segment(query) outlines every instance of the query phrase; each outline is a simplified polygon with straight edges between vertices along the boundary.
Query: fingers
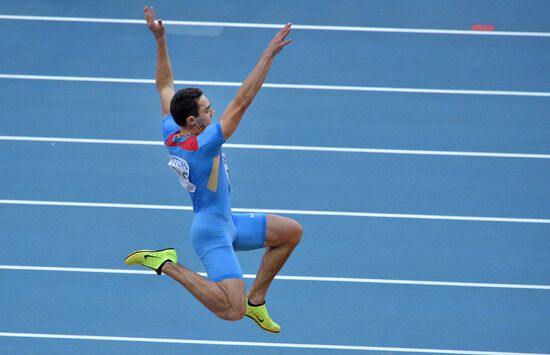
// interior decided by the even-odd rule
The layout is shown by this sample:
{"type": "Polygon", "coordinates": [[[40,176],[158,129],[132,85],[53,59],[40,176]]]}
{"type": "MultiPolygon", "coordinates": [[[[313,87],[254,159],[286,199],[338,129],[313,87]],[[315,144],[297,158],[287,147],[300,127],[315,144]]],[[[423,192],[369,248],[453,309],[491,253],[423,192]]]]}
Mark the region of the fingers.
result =
{"type": "Polygon", "coordinates": [[[291,39],[286,38],[289,34],[291,30],[292,25],[291,23],[287,23],[277,34],[270,43],[267,50],[271,51],[271,55],[274,56],[278,54],[284,47],[291,43],[291,39]]]}
{"type": "Polygon", "coordinates": [[[290,33],[292,24],[291,23],[287,23],[287,25],[285,25],[281,31],[281,39],[282,43],[281,44],[281,48],[283,48],[290,43],[291,43],[291,39],[286,39],[286,38],[289,34],[290,33]]]}
{"type": "Polygon", "coordinates": [[[144,7],[144,12],[147,23],[154,22],[155,15],[155,11],[153,6],[150,7],[150,8],[147,6],[144,7]]]}
{"type": "Polygon", "coordinates": [[[145,6],[144,10],[146,21],[149,26],[154,23],[154,11],[151,6],[151,11],[148,6],[145,6]]]}
{"type": "Polygon", "coordinates": [[[148,6],[145,6],[144,9],[144,13],[146,21],[149,22],[149,18],[150,18],[148,6]]]}
{"type": "Polygon", "coordinates": [[[291,23],[287,23],[280,31],[279,34],[283,40],[284,39],[287,37],[291,30],[292,25],[291,23]]]}
{"type": "MultiPolygon", "coordinates": [[[[157,27],[155,23],[155,11],[153,6],[149,7],[145,5],[144,11],[147,24],[151,31],[155,33],[158,31],[157,27]]],[[[163,28],[162,20],[158,20],[157,22],[161,29],[163,28]]]]}

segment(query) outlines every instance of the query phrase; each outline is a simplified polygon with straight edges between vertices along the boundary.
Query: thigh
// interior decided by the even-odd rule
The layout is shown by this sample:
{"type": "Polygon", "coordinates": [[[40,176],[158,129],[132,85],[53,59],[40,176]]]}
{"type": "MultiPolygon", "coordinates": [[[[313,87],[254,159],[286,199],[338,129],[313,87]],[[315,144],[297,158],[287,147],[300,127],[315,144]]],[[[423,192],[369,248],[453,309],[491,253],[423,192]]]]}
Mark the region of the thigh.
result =
{"type": "Polygon", "coordinates": [[[197,218],[194,220],[191,231],[192,243],[195,250],[202,262],[209,279],[215,282],[231,278],[242,279],[242,273],[240,265],[232,245],[232,241],[235,233],[234,226],[218,223],[214,221],[197,218]]]}
{"type": "Polygon", "coordinates": [[[210,250],[199,255],[209,279],[210,280],[216,282],[228,279],[242,279],[243,276],[240,264],[232,246],[228,245],[229,246],[220,247],[210,250]]]}
{"type": "Polygon", "coordinates": [[[270,214],[266,216],[266,237],[264,245],[267,247],[275,247],[290,243],[298,243],[302,235],[302,226],[295,220],[285,217],[270,214]]]}
{"type": "Polygon", "coordinates": [[[233,243],[234,249],[239,251],[263,248],[266,237],[266,215],[263,213],[234,213],[232,216],[236,231],[236,237],[233,243]]]}

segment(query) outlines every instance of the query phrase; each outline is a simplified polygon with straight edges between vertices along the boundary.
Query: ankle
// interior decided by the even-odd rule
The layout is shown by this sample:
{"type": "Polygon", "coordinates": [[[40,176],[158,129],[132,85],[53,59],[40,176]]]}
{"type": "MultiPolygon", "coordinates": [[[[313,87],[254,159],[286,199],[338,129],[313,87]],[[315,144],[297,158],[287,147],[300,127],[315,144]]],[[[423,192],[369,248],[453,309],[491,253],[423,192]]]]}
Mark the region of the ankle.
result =
{"type": "Polygon", "coordinates": [[[261,306],[265,304],[265,298],[259,298],[250,297],[249,295],[248,301],[248,305],[252,307],[256,307],[261,306]]]}
{"type": "Polygon", "coordinates": [[[159,268],[159,272],[164,273],[167,271],[173,270],[175,267],[174,263],[172,261],[168,260],[167,259],[159,268]]]}

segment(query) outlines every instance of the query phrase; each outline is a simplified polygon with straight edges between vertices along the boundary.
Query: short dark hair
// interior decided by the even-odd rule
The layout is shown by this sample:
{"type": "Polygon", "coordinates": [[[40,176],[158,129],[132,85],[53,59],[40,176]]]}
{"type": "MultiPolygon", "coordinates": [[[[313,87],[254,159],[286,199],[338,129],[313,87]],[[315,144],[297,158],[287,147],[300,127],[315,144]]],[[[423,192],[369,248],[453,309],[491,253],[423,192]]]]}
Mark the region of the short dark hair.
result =
{"type": "Polygon", "coordinates": [[[175,122],[181,127],[187,126],[187,117],[191,116],[198,117],[199,115],[199,106],[198,101],[203,94],[202,90],[197,88],[186,88],[178,91],[173,97],[170,104],[170,112],[175,122]]]}

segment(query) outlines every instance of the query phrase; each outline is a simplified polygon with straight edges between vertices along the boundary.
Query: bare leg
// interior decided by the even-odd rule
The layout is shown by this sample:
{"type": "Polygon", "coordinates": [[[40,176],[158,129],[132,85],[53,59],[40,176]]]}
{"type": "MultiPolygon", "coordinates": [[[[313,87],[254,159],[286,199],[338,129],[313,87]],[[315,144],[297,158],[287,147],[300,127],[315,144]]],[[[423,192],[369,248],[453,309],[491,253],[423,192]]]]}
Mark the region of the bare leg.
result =
{"type": "Polygon", "coordinates": [[[302,226],[297,222],[288,218],[275,215],[267,215],[266,230],[266,238],[265,243],[266,251],[255,280],[249,291],[249,301],[253,304],[261,304],[265,302],[265,296],[270,285],[275,276],[283,266],[294,249],[300,241],[302,234],[302,226]]]}
{"type": "Polygon", "coordinates": [[[220,318],[227,320],[238,320],[243,317],[246,309],[245,300],[245,288],[243,280],[239,279],[225,279],[219,282],[214,282],[204,278],[181,265],[168,262],[162,267],[162,272],[178,282],[182,285],[198,300],[205,306],[220,318]]]}

